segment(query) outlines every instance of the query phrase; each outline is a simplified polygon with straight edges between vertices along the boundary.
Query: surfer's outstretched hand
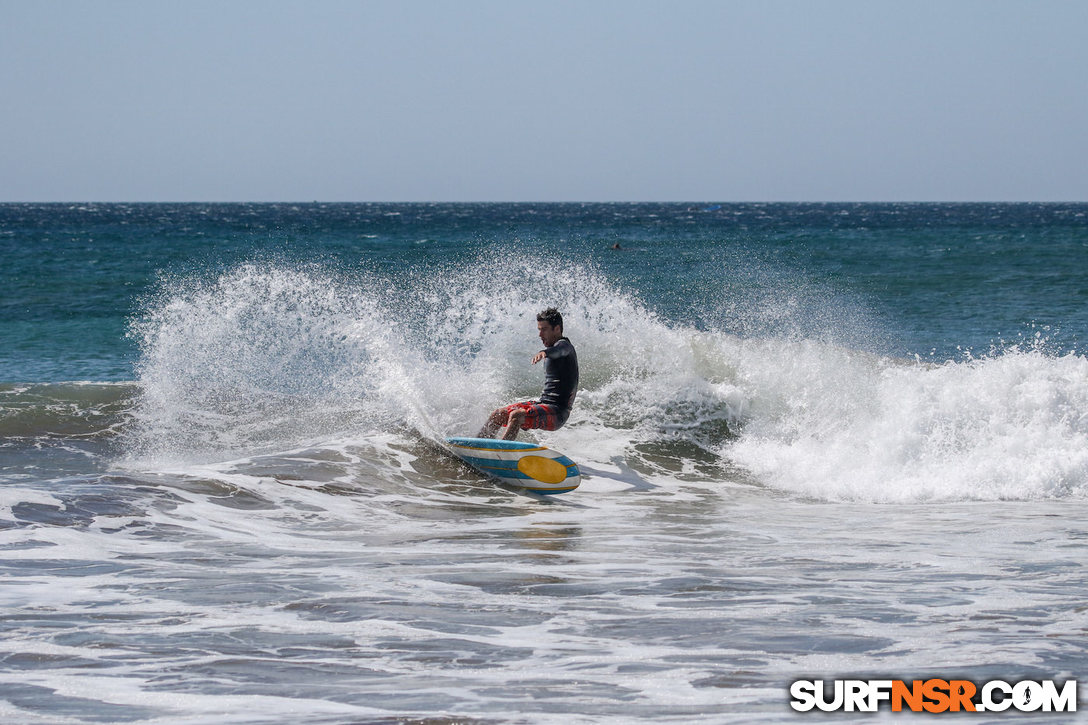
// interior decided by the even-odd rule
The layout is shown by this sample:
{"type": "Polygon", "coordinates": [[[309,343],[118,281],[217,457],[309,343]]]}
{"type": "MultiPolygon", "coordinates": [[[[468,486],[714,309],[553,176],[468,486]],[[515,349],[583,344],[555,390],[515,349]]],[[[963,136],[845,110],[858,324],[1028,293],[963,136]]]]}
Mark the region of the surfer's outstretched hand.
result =
{"type": "Polygon", "coordinates": [[[536,364],[546,357],[545,351],[540,351],[535,354],[531,361],[534,365],[536,364]]]}

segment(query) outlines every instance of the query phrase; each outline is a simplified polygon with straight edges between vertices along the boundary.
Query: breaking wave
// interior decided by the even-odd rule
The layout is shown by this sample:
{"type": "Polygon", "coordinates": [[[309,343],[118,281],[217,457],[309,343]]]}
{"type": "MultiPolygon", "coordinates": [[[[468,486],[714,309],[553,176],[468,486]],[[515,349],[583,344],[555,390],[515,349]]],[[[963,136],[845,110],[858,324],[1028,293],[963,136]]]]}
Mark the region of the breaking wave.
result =
{"type": "Polygon", "coordinates": [[[619,456],[651,474],[710,481],[728,477],[812,498],[877,502],[1085,497],[1088,485],[1088,360],[1075,354],[1051,355],[1040,347],[1011,347],[987,356],[936,363],[895,359],[800,336],[758,338],[670,322],[593,268],[536,257],[410,270],[392,278],[327,268],[246,264],[213,277],[165,280],[130,328],[140,347],[139,395],[128,440],[130,460],[155,463],[212,461],[341,439],[399,431],[422,438],[472,433],[493,406],[538,394],[543,371],[528,364],[536,348],[535,313],[546,306],[559,306],[582,365],[581,390],[570,424],[547,439],[585,462],[607,462],[619,456]]]}

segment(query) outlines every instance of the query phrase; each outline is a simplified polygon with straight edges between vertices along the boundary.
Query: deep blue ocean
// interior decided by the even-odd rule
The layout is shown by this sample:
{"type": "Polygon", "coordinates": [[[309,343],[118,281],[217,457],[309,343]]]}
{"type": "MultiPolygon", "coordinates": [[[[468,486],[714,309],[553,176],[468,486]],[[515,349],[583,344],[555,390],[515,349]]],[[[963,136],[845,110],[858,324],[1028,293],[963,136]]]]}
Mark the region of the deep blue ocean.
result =
{"type": "Polygon", "coordinates": [[[138,344],[125,334],[130,322],[144,313],[148,295],[167,276],[220,274],[247,262],[292,267],[317,264],[346,279],[357,275],[394,277],[411,268],[446,274],[470,261],[497,264],[529,254],[544,255],[556,276],[572,265],[593,267],[615,286],[672,322],[751,335],[829,336],[889,354],[955,357],[965,348],[981,353],[1041,333],[1057,351],[1073,351],[1088,327],[1088,204],[307,204],[0,204],[0,241],[4,251],[0,381],[133,380],[138,344]]]}
{"type": "Polygon", "coordinates": [[[1088,672],[1088,574],[1088,204],[0,204],[0,702],[0,718],[14,723],[772,722],[804,718],[788,706],[788,683],[797,678],[865,677],[1083,680],[1088,672]],[[544,498],[496,485],[445,454],[436,440],[474,432],[492,408],[540,392],[535,313],[555,305],[582,363],[579,396],[567,427],[528,436],[579,461],[584,483],[570,494],[544,498]]]}

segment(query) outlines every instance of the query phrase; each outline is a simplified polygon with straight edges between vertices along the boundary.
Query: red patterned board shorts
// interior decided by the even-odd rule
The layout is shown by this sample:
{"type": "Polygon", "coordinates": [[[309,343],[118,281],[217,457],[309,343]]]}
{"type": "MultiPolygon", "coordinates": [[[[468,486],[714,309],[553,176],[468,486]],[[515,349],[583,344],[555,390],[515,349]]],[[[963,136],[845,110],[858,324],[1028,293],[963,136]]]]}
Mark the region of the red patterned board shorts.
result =
{"type": "Polygon", "coordinates": [[[526,416],[521,426],[521,430],[539,429],[554,431],[562,424],[558,416],[558,410],[555,406],[541,404],[536,401],[526,401],[505,406],[506,420],[509,421],[509,414],[516,410],[521,409],[526,410],[526,416]]]}

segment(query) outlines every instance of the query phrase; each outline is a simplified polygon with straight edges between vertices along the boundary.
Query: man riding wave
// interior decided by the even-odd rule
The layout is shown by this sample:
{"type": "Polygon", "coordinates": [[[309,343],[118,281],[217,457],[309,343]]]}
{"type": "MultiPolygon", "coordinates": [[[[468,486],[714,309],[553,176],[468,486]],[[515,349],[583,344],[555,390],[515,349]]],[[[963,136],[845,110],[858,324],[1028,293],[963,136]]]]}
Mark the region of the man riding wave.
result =
{"type": "Polygon", "coordinates": [[[483,438],[494,438],[499,429],[505,426],[503,440],[515,440],[520,430],[539,429],[554,431],[563,426],[568,418],[575,399],[579,378],[579,370],[576,352],[570,340],[563,335],[563,317],[556,308],[549,308],[537,314],[537,324],[539,336],[545,347],[532,357],[532,365],[545,360],[545,380],[543,390],[539,400],[519,402],[494,410],[477,436],[483,438]]]}

